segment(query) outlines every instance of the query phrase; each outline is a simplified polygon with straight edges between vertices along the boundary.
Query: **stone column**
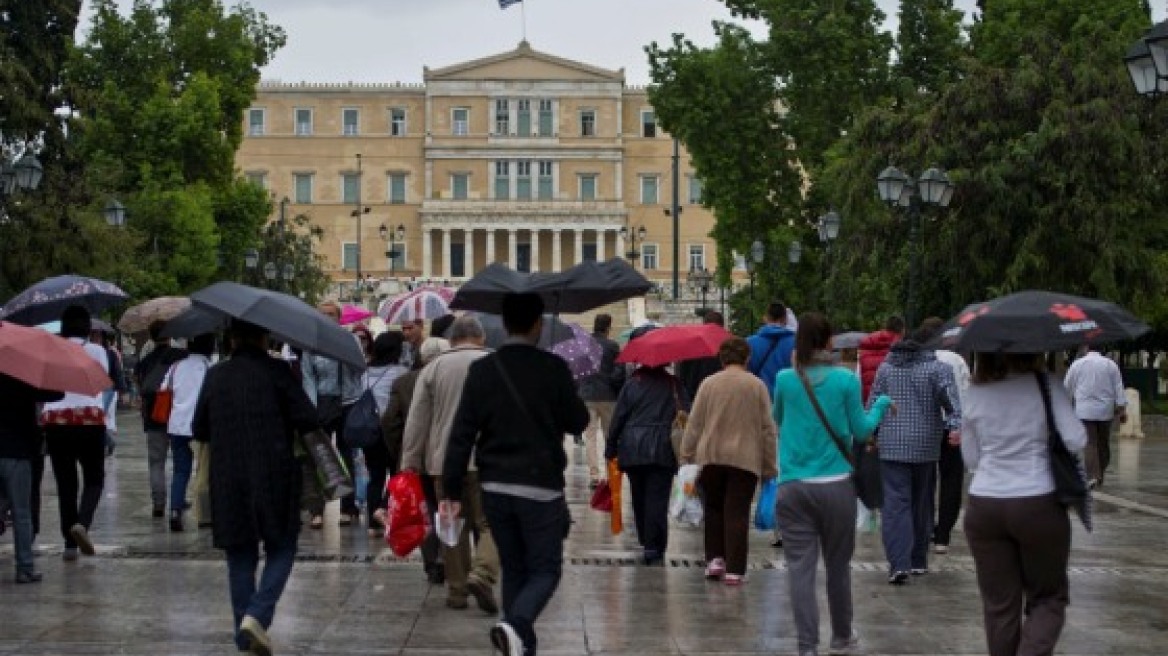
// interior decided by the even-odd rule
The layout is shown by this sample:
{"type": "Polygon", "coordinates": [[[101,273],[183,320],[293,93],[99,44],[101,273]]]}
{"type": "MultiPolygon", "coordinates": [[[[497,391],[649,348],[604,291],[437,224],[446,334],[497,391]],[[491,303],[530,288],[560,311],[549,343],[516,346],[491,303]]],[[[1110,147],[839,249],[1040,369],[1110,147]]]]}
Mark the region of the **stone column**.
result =
{"type": "Polygon", "coordinates": [[[474,275],[476,271],[475,264],[475,248],[474,244],[475,230],[472,228],[464,229],[464,276],[468,278],[474,275]]]}
{"type": "Polygon", "coordinates": [[[443,274],[443,278],[448,279],[452,277],[451,256],[451,230],[445,227],[442,231],[442,252],[443,274]]]}
{"type": "Polygon", "coordinates": [[[422,248],[422,278],[426,279],[432,277],[432,255],[431,232],[430,228],[423,228],[421,232],[422,248]]]}
{"type": "Polygon", "coordinates": [[[517,269],[517,230],[511,227],[508,231],[508,265],[512,270],[517,269]]]}
{"type": "Polygon", "coordinates": [[[598,262],[603,262],[606,258],[606,246],[605,242],[606,238],[606,230],[602,228],[596,230],[596,241],[597,247],[596,251],[597,253],[596,257],[598,262]]]}
{"type": "Polygon", "coordinates": [[[535,272],[539,271],[540,255],[540,245],[539,241],[540,235],[540,230],[536,228],[529,229],[530,241],[530,254],[531,262],[530,271],[535,272]]]}
{"type": "Polygon", "coordinates": [[[562,229],[556,228],[552,230],[552,272],[558,272],[562,271],[562,229]]]}
{"type": "Polygon", "coordinates": [[[578,228],[574,230],[575,235],[574,256],[574,260],[571,265],[580,264],[583,260],[583,230],[578,228]]]}
{"type": "Polygon", "coordinates": [[[626,256],[625,252],[626,248],[623,236],[619,230],[617,230],[615,240],[616,256],[621,258],[625,258],[626,256]]]}

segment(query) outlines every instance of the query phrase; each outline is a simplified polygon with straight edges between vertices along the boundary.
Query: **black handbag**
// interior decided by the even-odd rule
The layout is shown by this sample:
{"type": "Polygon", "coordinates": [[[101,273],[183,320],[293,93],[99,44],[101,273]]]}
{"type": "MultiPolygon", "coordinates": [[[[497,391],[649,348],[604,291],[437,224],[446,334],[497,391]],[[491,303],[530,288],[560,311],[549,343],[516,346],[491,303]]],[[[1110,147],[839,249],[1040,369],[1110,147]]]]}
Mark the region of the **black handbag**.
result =
{"type": "Polygon", "coordinates": [[[851,478],[856,490],[857,497],[868,509],[877,509],[882,505],[883,493],[878,458],[873,454],[864,453],[861,448],[854,451],[846,445],[831,426],[814,393],[811,384],[802,370],[796,370],[813,408],[822,424],[845,459],[853,468],[851,478]]]}
{"type": "Polygon", "coordinates": [[[1048,379],[1044,373],[1036,371],[1036,376],[1043,400],[1048,428],[1048,443],[1050,458],[1050,465],[1055,486],[1054,493],[1058,502],[1065,507],[1074,509],[1088,532],[1093,530],[1093,500],[1087,482],[1085,468],[1079,456],[1068,450],[1057,427],[1054,417],[1048,379]]]}

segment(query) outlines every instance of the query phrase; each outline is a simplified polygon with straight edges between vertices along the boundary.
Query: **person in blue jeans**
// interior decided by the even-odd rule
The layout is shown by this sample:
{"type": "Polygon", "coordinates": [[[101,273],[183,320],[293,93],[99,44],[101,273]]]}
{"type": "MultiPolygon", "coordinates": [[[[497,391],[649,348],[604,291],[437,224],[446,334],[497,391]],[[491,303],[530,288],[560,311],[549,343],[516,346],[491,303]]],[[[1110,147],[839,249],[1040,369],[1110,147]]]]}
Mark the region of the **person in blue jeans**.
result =
{"type": "Polygon", "coordinates": [[[535,656],[538,642],[533,625],[554,593],[562,576],[563,546],[571,521],[564,493],[567,456],[563,447],[563,435],[581,433],[589,423],[588,409],[579,397],[566,361],[536,346],[542,329],[543,301],[536,294],[509,294],[503,298],[502,313],[509,340],[497,351],[471,364],[452,427],[443,468],[443,499],[438,513],[451,520],[459,515],[469,460],[474,454],[481,483],[483,507],[498,551],[502,572],[502,619],[489,631],[493,646],[507,656],[535,656]]]}
{"type": "Polygon", "coordinates": [[[234,350],[230,359],[209,369],[195,409],[192,426],[193,437],[209,446],[213,545],[226,553],[236,643],[238,649],[264,655],[273,653],[267,632],[294,563],[300,526],[301,466],[293,451],[297,434],[320,429],[314,406],[285,362],[268,356],[268,332],[247,322],[234,321],[231,330],[234,350]],[[257,583],[260,543],[265,550],[265,565],[257,583]]]}
{"type": "Polygon", "coordinates": [[[187,357],[175,363],[168,375],[168,384],[173,393],[172,407],[166,430],[170,439],[173,464],[170,495],[170,531],[183,532],[183,514],[188,506],[186,495],[191,476],[194,457],[191,445],[191,425],[196,404],[207,372],[211,366],[211,359],[215,346],[215,334],[204,334],[193,338],[190,342],[187,357]]]}

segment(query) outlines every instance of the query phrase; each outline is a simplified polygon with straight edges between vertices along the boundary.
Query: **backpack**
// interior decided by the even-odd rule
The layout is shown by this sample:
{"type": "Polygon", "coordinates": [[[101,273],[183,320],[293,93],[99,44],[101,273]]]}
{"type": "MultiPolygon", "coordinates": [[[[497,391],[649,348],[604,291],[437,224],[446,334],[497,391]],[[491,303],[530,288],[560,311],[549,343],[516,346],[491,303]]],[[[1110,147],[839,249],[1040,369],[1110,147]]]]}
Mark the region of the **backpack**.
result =
{"type": "Polygon", "coordinates": [[[349,410],[342,432],[342,436],[346,445],[353,448],[368,448],[382,440],[381,415],[373,390],[380,381],[388,372],[388,368],[370,387],[366,389],[358,400],[349,410]]]}

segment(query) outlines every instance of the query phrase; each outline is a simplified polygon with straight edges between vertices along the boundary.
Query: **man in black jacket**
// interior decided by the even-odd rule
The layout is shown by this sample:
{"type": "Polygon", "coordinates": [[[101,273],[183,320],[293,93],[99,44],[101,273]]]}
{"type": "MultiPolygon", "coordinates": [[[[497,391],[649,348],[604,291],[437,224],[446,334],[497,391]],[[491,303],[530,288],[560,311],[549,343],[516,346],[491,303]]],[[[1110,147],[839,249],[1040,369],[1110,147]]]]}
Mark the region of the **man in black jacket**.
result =
{"type": "Polygon", "coordinates": [[[151,416],[157,392],[167,383],[166,375],[172,365],[188,356],[186,351],[171,346],[169,338],[160,336],[165,323],[157,320],[148,329],[154,349],[138,363],[134,373],[141,391],[141,414],[147,441],[148,468],[152,502],[152,517],[157,519],[165,516],[167,494],[166,463],[169,447],[169,439],[166,424],[153,421],[151,416]]]}
{"type": "Polygon", "coordinates": [[[563,543],[571,522],[564,493],[567,456],[563,448],[563,436],[581,432],[588,424],[588,411],[578,395],[569,369],[561,358],[535,347],[542,329],[543,301],[535,294],[512,294],[503,299],[503,322],[510,338],[497,352],[471,364],[449,439],[443,473],[445,499],[438,508],[443,517],[458,517],[460,497],[470,458],[474,452],[483,494],[484,510],[493,533],[502,566],[503,619],[493,627],[489,637],[496,648],[511,656],[535,656],[537,644],[533,623],[553,595],[561,576],[563,543]]]}

